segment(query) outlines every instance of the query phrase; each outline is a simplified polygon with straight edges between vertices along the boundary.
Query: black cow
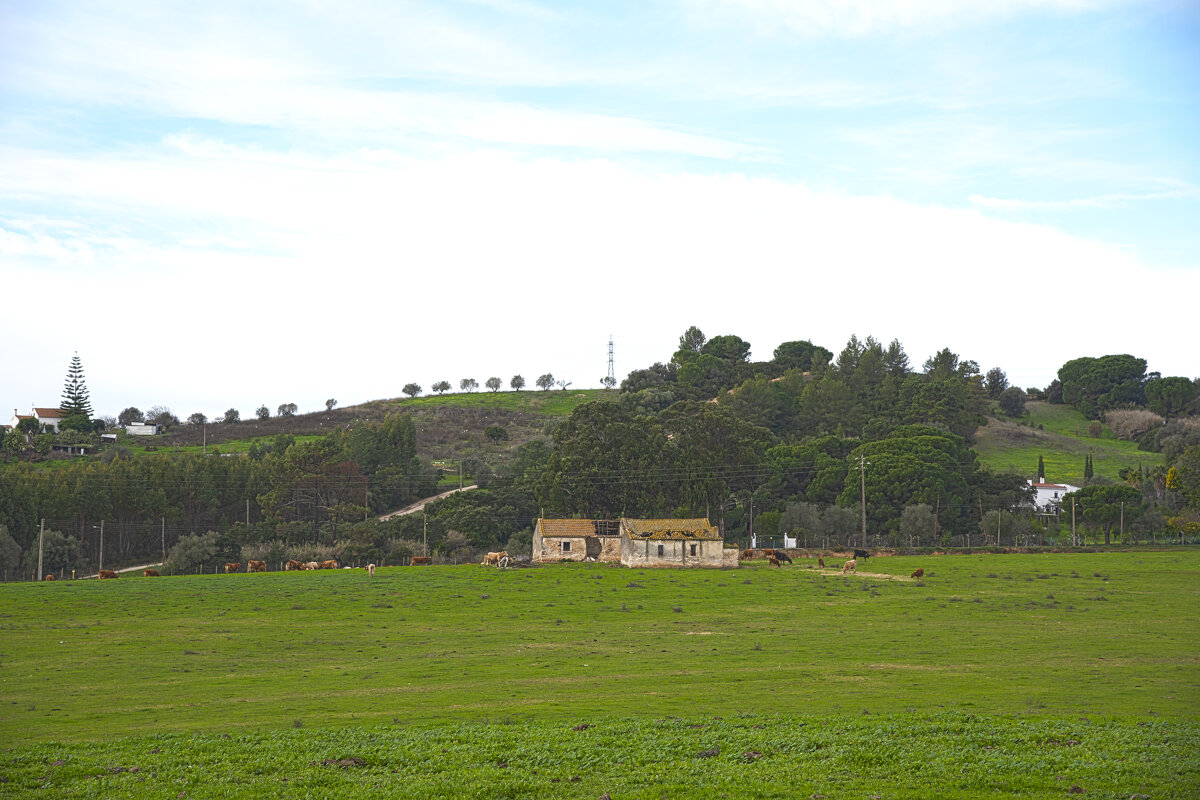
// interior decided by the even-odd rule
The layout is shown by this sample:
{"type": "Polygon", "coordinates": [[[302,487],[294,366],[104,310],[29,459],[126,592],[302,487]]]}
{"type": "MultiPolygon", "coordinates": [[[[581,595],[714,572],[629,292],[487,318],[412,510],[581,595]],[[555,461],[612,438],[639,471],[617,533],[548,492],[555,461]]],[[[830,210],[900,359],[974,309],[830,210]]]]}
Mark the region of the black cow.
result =
{"type": "Polygon", "coordinates": [[[777,560],[791,564],[793,563],[792,559],[781,549],[776,549],[774,555],[777,560]]]}
{"type": "Polygon", "coordinates": [[[854,560],[865,559],[869,558],[869,553],[864,550],[854,549],[854,560]]]}

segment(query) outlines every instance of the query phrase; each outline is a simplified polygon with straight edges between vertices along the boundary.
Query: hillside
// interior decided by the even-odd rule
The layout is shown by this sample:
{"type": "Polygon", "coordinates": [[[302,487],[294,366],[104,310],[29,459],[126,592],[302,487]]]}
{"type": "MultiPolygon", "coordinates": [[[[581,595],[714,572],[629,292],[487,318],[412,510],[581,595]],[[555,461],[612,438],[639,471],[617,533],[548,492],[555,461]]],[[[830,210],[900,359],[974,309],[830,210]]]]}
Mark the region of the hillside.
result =
{"type": "Polygon", "coordinates": [[[978,429],[973,446],[981,461],[998,471],[1014,471],[1029,477],[1034,477],[1040,455],[1044,461],[1047,481],[1083,486],[1085,456],[1091,455],[1095,474],[1118,482],[1119,469],[1127,467],[1152,466],[1162,463],[1162,455],[1139,450],[1136,442],[1118,440],[1105,424],[1099,437],[1088,436],[1090,420],[1070,406],[1034,400],[1026,405],[1028,414],[1019,420],[990,416],[986,425],[978,429]]]}
{"type": "Polygon", "coordinates": [[[357,422],[378,422],[391,412],[411,413],[416,424],[418,453],[433,460],[502,455],[535,438],[545,435],[548,421],[568,415],[579,404],[605,396],[605,390],[551,390],[541,391],[466,393],[378,400],[358,405],[292,416],[276,416],[264,420],[252,419],[230,424],[218,423],[201,427],[185,425],[153,438],[123,437],[122,445],[136,451],[152,447],[158,450],[200,450],[206,437],[207,448],[217,448],[224,452],[243,452],[254,442],[269,441],[282,433],[299,438],[319,436],[357,422]],[[508,439],[496,444],[485,437],[484,432],[490,426],[501,426],[507,433],[508,439]]]}

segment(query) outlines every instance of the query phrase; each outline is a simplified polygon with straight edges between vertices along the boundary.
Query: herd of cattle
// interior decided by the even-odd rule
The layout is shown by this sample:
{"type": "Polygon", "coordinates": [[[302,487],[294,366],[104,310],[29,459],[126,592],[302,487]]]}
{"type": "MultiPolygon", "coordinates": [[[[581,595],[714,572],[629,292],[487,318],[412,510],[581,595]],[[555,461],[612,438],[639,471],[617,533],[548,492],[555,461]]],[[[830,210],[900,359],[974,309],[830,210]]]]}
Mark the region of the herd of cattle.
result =
{"type": "MultiPolygon", "coordinates": [[[[748,549],[740,553],[739,560],[753,560],[759,557],[759,553],[768,560],[770,566],[781,567],[783,563],[792,564],[793,560],[784,549],[765,548],[760,551],[748,549]]],[[[858,561],[870,558],[870,553],[864,550],[853,549],[853,557],[846,560],[841,567],[842,574],[856,573],[858,561]]],[[[924,568],[919,568],[909,576],[921,583],[925,573],[924,568]]],[[[825,559],[818,556],[818,568],[826,569],[825,559]]]]}
{"type": "MultiPolygon", "coordinates": [[[[337,569],[341,566],[337,560],[315,561],[305,562],[293,559],[286,562],[284,566],[285,571],[295,571],[329,569],[337,569]]],[[[784,562],[792,564],[793,560],[784,549],[764,548],[761,552],[771,566],[781,567],[784,562]]],[[[506,551],[486,553],[481,566],[495,566],[502,569],[510,566],[510,557],[506,551]]],[[[853,557],[842,563],[841,570],[843,575],[856,572],[858,561],[868,559],[871,555],[865,550],[853,549],[853,557]]],[[[261,560],[248,560],[245,567],[248,573],[267,571],[267,563],[261,560]]],[[[410,560],[411,566],[432,565],[431,557],[414,556],[410,560]]],[[[226,562],[225,574],[241,572],[242,562],[226,562]]],[[[752,560],[758,557],[758,550],[742,550],[739,560],[752,560]]],[[[118,577],[118,572],[101,569],[98,575],[98,579],[114,579],[118,577]]],[[[924,568],[919,568],[909,576],[921,583],[925,573],[924,568]]],[[[142,571],[145,577],[158,577],[159,571],[147,568],[142,571]]],[[[376,565],[372,563],[365,567],[369,575],[374,576],[376,565]]],[[[818,566],[823,569],[827,567],[823,557],[818,557],[818,566]]],[[[47,575],[45,580],[54,580],[54,575],[47,575]]]]}

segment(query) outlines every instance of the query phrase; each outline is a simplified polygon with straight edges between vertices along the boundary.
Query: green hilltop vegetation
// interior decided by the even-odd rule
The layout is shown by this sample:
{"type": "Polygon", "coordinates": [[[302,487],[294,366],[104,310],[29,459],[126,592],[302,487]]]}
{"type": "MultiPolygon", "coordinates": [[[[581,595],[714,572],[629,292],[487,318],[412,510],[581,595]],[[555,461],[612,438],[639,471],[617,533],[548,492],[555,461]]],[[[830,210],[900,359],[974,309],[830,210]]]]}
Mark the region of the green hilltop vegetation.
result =
{"type": "MultiPolygon", "coordinates": [[[[1127,355],[1075,358],[1045,390],[1012,388],[1000,367],[987,370],[945,348],[915,367],[900,343],[853,338],[837,353],[807,341],[784,342],[767,361],[751,361],[749,343],[734,335],[707,336],[693,326],[664,361],[630,372],[618,388],[467,392],[421,396],[421,387],[405,386],[406,397],[298,415],[290,404],[252,420],[181,424],[167,411],[168,432],[154,437],[124,436],[96,456],[48,458],[40,451],[95,435],[88,413],[73,413],[61,435],[14,430],[4,436],[5,467],[0,470],[0,571],[11,577],[32,578],[41,521],[46,520],[42,567],[59,575],[96,569],[100,560],[100,525],[106,526],[105,564],[111,566],[163,563],[167,572],[209,572],[226,562],[340,559],[352,563],[398,564],[419,551],[454,564],[494,549],[527,555],[537,516],[709,517],[732,543],[780,543],[785,534],[804,545],[883,548],[1012,547],[1200,541],[1200,392],[1192,379],[1149,374],[1145,360],[1127,355]],[[1053,512],[1034,513],[1028,481],[1038,474],[1082,488],[1067,501],[1076,508],[1076,529],[1053,512]],[[478,489],[431,502],[421,515],[381,516],[464,483],[478,489]]],[[[81,370],[73,363],[67,393],[86,406],[81,370]]]]}
{"type": "Polygon", "coordinates": [[[499,570],[472,565],[325,571],[7,584],[0,586],[5,713],[0,714],[0,796],[124,796],[497,797],[734,797],[1064,797],[1074,785],[1088,796],[1186,798],[1200,793],[1200,696],[1194,683],[1197,549],[1146,550],[1119,553],[929,555],[873,558],[849,577],[804,558],[781,570],[751,561],[738,570],[640,570],[586,563],[499,570]]]}

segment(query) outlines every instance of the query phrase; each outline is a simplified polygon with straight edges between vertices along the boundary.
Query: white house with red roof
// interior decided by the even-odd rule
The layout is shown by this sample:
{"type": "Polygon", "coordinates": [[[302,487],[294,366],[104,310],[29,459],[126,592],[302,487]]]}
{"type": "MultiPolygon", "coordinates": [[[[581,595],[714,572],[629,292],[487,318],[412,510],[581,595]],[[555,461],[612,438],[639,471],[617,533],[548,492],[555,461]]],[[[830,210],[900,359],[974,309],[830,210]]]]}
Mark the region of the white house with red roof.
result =
{"type": "Polygon", "coordinates": [[[1034,504],[1038,513],[1045,514],[1058,514],[1062,499],[1068,493],[1078,491],[1080,487],[1067,484],[1047,483],[1042,478],[1040,483],[1029,479],[1027,483],[1034,488],[1035,492],[1034,504]]]}
{"type": "Polygon", "coordinates": [[[59,430],[59,423],[64,416],[60,410],[56,408],[45,408],[33,407],[30,415],[23,415],[18,413],[17,409],[14,409],[13,417],[9,424],[15,428],[21,420],[31,418],[36,420],[39,424],[39,429],[43,426],[48,426],[56,432],[59,430]]]}

